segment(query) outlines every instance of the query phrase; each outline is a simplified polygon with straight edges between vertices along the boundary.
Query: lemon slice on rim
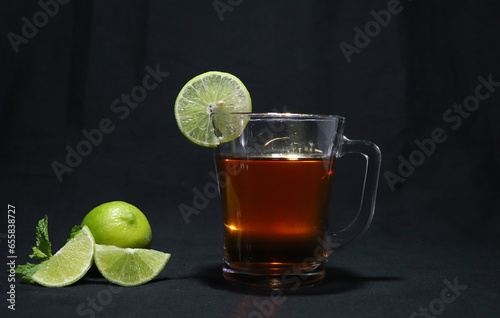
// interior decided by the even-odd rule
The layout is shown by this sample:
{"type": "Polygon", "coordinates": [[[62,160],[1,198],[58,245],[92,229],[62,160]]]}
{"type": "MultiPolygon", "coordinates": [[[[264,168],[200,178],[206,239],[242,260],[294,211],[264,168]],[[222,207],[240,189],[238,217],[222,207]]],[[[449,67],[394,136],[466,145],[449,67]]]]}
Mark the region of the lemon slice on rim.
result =
{"type": "Polygon", "coordinates": [[[214,71],[210,71],[197,76],[190,80],[181,90],[175,102],[175,116],[179,129],[189,140],[198,145],[209,147],[215,147],[222,142],[226,142],[237,138],[243,131],[247,122],[246,117],[238,116],[222,116],[215,124],[216,128],[214,127],[213,116],[215,114],[251,112],[251,100],[250,95],[243,83],[236,77],[228,73],[214,71]]]}

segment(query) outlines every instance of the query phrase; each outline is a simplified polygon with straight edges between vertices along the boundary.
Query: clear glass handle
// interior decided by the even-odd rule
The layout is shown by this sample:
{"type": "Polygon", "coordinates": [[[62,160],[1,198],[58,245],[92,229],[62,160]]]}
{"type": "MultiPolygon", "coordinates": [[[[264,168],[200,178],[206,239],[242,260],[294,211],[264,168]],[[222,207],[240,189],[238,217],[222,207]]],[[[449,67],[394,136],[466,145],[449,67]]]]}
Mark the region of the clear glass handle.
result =
{"type": "Polygon", "coordinates": [[[351,243],[360,237],[366,232],[370,225],[374,215],[377,191],[381,162],[381,153],[377,145],[369,141],[359,140],[350,140],[346,137],[342,137],[341,145],[338,154],[338,158],[348,153],[358,153],[363,155],[366,159],[366,168],[362,195],[359,209],[354,220],[347,227],[340,231],[328,233],[330,252],[335,252],[351,243]]]}

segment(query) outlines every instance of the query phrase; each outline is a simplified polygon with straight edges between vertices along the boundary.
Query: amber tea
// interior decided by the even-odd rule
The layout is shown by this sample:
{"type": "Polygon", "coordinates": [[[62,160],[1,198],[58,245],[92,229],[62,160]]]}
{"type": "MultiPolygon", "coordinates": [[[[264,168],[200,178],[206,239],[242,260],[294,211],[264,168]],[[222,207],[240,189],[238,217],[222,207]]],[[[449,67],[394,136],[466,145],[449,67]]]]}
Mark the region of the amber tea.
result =
{"type": "Polygon", "coordinates": [[[330,158],[257,158],[245,159],[218,157],[216,161],[219,173],[224,214],[224,247],[225,259],[230,267],[252,271],[264,274],[276,274],[283,273],[292,266],[305,270],[309,270],[321,263],[327,254],[320,242],[324,239],[326,228],[326,217],[329,195],[334,173],[335,161],[330,158]],[[310,261],[315,257],[321,257],[315,262],[310,261]],[[318,254],[317,246],[323,248],[318,254]]]}

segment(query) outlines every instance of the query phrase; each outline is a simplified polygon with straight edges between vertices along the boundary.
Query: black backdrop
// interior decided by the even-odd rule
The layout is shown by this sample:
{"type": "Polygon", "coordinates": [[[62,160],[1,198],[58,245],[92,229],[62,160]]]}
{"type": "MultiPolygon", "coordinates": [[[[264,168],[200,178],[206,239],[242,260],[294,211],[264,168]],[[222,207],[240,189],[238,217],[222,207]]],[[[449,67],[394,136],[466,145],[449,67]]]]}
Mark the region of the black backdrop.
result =
{"type": "MultiPolygon", "coordinates": [[[[13,316],[94,316],[241,317],[427,317],[496,317],[500,312],[499,266],[500,156],[500,59],[499,3],[495,1],[289,1],[64,1],[1,1],[0,154],[2,217],[0,232],[2,262],[7,262],[7,216],[9,204],[16,207],[16,262],[25,263],[31,250],[36,222],[47,213],[53,249],[61,248],[72,226],[94,207],[106,201],[123,200],[138,206],[148,216],[153,228],[153,248],[172,253],[171,261],[156,281],[137,288],[113,288],[101,279],[87,279],[69,288],[49,289],[15,282],[16,311],[9,310],[4,300],[0,310],[13,316]],[[333,114],[347,116],[346,135],[353,139],[368,139],[380,145],[383,157],[376,215],[368,234],[348,249],[330,257],[326,281],[318,287],[286,293],[280,304],[271,302],[270,293],[233,287],[220,277],[222,226],[219,200],[213,197],[187,224],[179,210],[179,204],[192,205],[194,191],[212,182],[212,150],[191,145],[177,129],[172,107],[178,92],[189,79],[210,69],[235,73],[250,90],[255,112],[276,111],[333,114]],[[79,149],[84,155],[79,158],[67,154],[79,149]]],[[[360,193],[363,161],[354,155],[339,161],[333,210],[352,210],[360,193]]],[[[10,297],[8,277],[2,269],[1,282],[3,297],[10,297]]]]}

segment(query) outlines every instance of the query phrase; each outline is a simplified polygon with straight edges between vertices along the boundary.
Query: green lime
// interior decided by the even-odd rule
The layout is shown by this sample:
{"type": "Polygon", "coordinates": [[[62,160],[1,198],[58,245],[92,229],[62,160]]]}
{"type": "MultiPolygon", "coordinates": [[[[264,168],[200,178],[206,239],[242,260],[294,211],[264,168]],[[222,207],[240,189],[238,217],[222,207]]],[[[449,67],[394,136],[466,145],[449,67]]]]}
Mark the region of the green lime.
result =
{"type": "Polygon", "coordinates": [[[246,88],[240,80],[233,75],[227,73],[211,71],[197,76],[190,80],[181,90],[175,102],[175,116],[179,129],[189,140],[198,145],[209,147],[216,147],[219,143],[229,141],[238,137],[242,132],[246,124],[246,120],[241,120],[241,117],[234,117],[229,116],[215,123],[217,128],[216,130],[211,116],[215,114],[242,112],[251,112],[251,100],[250,95],[246,88]]]}
{"type": "Polygon", "coordinates": [[[32,276],[33,280],[39,284],[49,287],[61,287],[69,285],[75,282],[84,276],[91,267],[94,254],[94,249],[95,241],[88,227],[85,226],[55,254],[41,265],[40,269],[32,276]]]}
{"type": "Polygon", "coordinates": [[[115,246],[96,244],[94,257],[95,263],[99,271],[105,278],[111,282],[121,286],[134,286],[141,285],[150,281],[158,275],[163,269],[170,258],[171,254],[165,253],[159,251],[148,249],[120,248],[115,246]]]}
{"type": "Polygon", "coordinates": [[[149,248],[152,238],[152,233],[150,225],[145,215],[136,207],[128,203],[120,201],[114,201],[99,205],[88,213],[80,224],[88,226],[94,237],[97,244],[112,245],[125,248],[149,248]]]}

